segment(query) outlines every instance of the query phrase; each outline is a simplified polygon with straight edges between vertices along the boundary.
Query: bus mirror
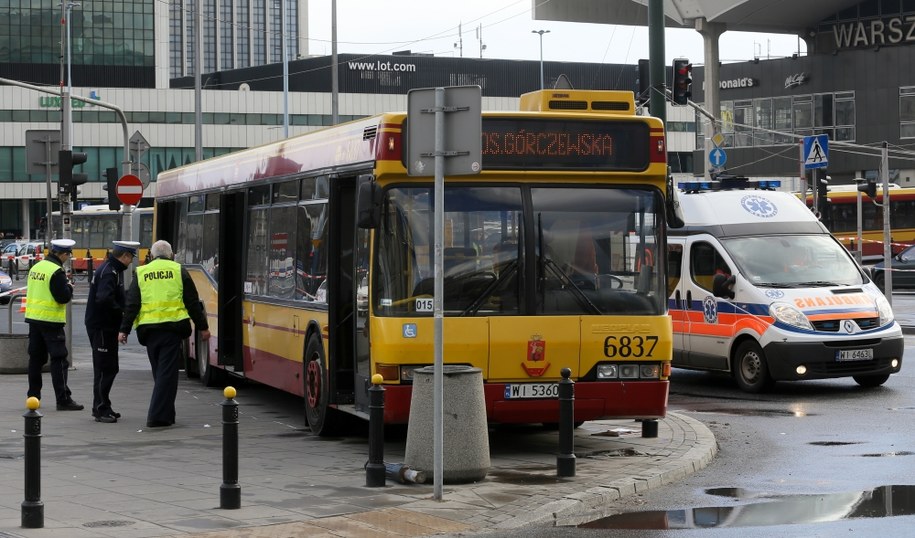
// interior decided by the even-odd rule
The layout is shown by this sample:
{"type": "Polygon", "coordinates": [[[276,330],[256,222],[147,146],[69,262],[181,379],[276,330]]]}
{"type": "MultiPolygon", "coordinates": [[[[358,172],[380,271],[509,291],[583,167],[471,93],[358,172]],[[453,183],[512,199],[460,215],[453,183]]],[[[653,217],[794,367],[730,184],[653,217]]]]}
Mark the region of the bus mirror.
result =
{"type": "Polygon", "coordinates": [[[376,229],[380,222],[381,196],[381,191],[374,182],[372,176],[360,176],[360,180],[357,195],[357,227],[365,229],[376,229]]]}

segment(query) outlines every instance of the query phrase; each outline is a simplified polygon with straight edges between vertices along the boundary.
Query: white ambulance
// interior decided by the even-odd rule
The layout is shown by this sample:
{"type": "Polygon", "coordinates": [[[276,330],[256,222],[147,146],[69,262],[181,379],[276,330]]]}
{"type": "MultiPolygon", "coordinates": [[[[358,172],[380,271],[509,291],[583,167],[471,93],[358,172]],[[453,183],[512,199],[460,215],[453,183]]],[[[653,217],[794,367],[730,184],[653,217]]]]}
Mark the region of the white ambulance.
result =
{"type": "Polygon", "coordinates": [[[765,391],[776,381],[851,377],[862,387],[880,386],[901,369],[905,339],[888,302],[862,268],[795,195],[775,190],[779,182],[751,182],[744,178],[714,182],[680,183],[679,207],[685,226],[668,230],[668,295],[674,335],[673,367],[730,372],[742,389],[752,392],[765,391]]]}

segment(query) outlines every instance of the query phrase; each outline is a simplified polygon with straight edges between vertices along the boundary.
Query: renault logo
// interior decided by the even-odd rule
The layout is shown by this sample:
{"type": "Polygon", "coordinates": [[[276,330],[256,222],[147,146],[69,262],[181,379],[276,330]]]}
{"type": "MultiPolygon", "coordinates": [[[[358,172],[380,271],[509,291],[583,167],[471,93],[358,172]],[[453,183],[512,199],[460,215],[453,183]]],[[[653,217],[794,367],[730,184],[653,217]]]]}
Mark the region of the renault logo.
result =
{"type": "Polygon", "coordinates": [[[846,333],[851,334],[855,332],[856,328],[855,324],[853,321],[849,320],[845,320],[843,323],[843,328],[845,332],[846,333]]]}

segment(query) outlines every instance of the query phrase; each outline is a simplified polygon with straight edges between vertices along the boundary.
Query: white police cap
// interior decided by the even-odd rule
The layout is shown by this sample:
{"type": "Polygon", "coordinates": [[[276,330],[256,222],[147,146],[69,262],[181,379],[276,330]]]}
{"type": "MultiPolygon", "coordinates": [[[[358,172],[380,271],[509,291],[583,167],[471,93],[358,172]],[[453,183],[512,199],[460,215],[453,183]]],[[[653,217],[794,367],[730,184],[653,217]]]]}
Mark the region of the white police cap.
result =
{"type": "Polygon", "coordinates": [[[138,250],[140,246],[140,243],[135,241],[112,241],[113,245],[116,247],[131,253],[135,256],[138,254],[138,250]]]}
{"type": "Polygon", "coordinates": [[[51,241],[51,250],[61,252],[71,252],[76,242],[71,239],[55,239],[51,241]]]}

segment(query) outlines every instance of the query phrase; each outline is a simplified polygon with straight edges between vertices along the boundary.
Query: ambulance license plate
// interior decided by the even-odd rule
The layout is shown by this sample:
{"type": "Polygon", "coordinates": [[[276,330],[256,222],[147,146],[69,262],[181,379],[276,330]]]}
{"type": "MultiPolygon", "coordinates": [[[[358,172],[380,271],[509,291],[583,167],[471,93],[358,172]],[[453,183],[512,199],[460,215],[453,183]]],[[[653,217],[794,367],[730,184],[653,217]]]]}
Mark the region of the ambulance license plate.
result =
{"type": "Polygon", "coordinates": [[[836,360],[839,361],[847,361],[870,360],[874,359],[873,349],[867,348],[868,349],[846,350],[841,350],[837,351],[836,360]]]}
{"type": "Polygon", "coordinates": [[[530,384],[505,384],[504,399],[519,399],[550,398],[558,398],[558,383],[532,383],[530,384]]]}

